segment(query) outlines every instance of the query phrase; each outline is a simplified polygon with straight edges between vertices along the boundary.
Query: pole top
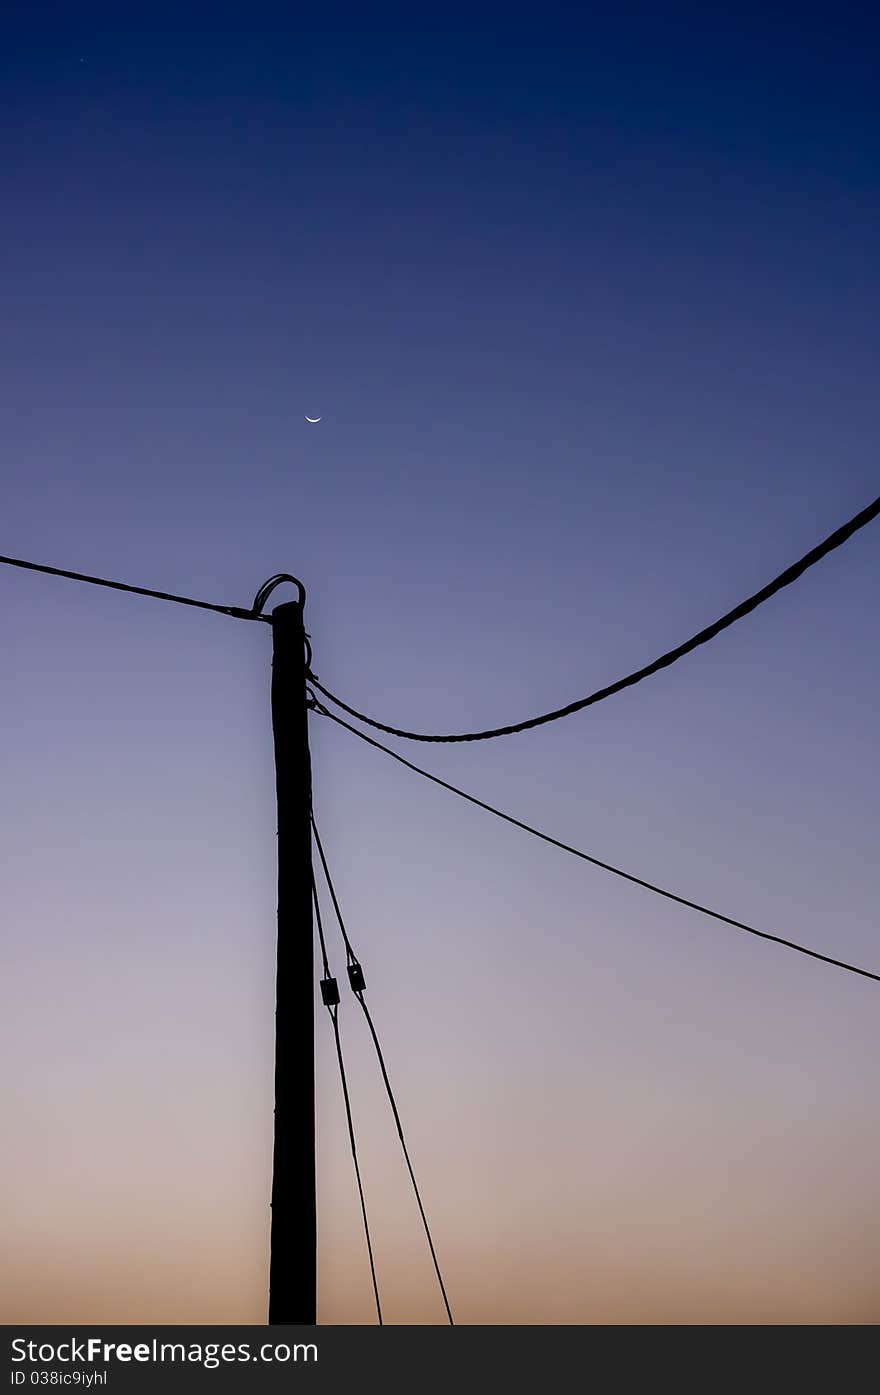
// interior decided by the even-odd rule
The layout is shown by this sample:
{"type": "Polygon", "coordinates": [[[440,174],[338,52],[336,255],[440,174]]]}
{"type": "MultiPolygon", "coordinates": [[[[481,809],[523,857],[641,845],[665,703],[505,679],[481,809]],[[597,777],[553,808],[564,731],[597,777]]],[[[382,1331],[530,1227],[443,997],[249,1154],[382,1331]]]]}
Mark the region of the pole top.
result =
{"type": "Polygon", "coordinates": [[[288,604],[294,604],[300,607],[304,606],[306,594],[305,587],[300,580],[289,574],[280,573],[272,577],[261,586],[255,597],[252,609],[253,616],[261,615],[265,604],[274,589],[282,583],[289,582],[295,585],[298,591],[297,601],[288,604]]]}

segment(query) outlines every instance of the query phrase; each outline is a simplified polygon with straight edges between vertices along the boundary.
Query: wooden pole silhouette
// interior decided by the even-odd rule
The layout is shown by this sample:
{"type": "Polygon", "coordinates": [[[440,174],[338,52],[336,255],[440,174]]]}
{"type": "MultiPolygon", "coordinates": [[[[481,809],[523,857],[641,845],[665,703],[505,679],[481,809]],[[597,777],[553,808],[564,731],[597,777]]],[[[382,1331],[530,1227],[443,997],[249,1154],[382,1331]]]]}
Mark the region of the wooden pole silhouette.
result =
{"type": "Polygon", "coordinates": [[[278,865],[277,956],[275,1035],[275,1098],[269,1298],[269,1324],[316,1324],[316,1245],[313,921],[311,839],[311,784],[306,697],[307,654],[302,595],[298,601],[277,606],[272,610],[273,644],[271,703],[276,772],[278,865]]]}

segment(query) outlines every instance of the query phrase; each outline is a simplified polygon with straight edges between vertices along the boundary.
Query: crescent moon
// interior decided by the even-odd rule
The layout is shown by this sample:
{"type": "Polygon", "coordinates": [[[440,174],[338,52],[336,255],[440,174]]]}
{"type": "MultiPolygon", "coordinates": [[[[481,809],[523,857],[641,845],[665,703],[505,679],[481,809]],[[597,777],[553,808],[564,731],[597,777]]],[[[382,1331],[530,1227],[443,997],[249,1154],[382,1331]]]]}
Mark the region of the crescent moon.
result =
{"type": "Polygon", "coordinates": [[[306,415],[305,420],[310,423],[315,424],[323,419],[321,417],[315,418],[311,418],[306,415]]]}

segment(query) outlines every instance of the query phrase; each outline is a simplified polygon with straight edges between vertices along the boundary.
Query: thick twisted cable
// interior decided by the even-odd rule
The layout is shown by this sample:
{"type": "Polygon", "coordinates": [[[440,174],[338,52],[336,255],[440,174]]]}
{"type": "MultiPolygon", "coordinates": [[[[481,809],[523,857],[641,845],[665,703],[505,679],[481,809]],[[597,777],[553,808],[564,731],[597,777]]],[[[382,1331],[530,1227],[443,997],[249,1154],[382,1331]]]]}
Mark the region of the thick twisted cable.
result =
{"type": "Polygon", "coordinates": [[[309,678],[314,687],[336,706],[358,720],[373,728],[398,737],[421,742],[450,743],[483,740],[522,732],[565,717],[603,700],[639,682],[668,666],[708,641],[755,609],[849,539],[857,531],[875,519],[880,511],[880,496],[872,503],[757,592],[710,625],[680,645],[657,658],[652,663],[581,699],[548,713],[514,724],[493,729],[463,734],[439,735],[416,733],[376,721],[348,705],[325,687],[310,673],[309,678]]]}
{"type": "Polygon", "coordinates": [[[206,602],[172,593],[132,585],[20,559],[0,555],[0,564],[56,576],[123,592],[144,596],[211,611],[246,620],[257,620],[271,623],[270,617],[258,613],[256,606],[252,610],[206,602]]]}

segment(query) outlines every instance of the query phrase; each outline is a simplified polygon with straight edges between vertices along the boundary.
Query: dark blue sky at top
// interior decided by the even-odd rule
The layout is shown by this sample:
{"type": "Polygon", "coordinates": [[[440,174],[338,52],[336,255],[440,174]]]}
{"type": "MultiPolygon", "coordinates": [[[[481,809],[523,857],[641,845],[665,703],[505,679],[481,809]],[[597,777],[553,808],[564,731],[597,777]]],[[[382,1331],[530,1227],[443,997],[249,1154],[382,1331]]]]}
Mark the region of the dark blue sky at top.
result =
{"type": "Polygon", "coordinates": [[[538,385],[544,422],[587,385],[621,415],[637,393],[645,410],[686,390],[712,414],[720,344],[749,388],[795,385],[824,352],[828,400],[863,394],[860,370],[876,307],[873,283],[879,120],[874,88],[877,23],[855,7],[770,8],[769,14],[701,6],[446,9],[270,6],[106,7],[14,10],[1,57],[7,115],[3,178],[7,290],[16,343],[7,370],[22,407],[51,379],[59,413],[65,388],[85,404],[89,386],[127,411],[128,433],[165,391],[179,397],[175,433],[208,401],[234,442],[267,452],[266,423],[294,380],[312,411],[343,401],[366,431],[393,418],[404,431],[427,415],[508,421],[528,433],[525,405],[538,385]]]}
{"type": "Polygon", "coordinates": [[[75,87],[80,59],[113,73],[101,91],[148,98],[150,107],[182,100],[185,106],[218,97],[226,109],[238,99],[280,100],[292,114],[319,110],[323,122],[329,98],[341,106],[365,97],[399,129],[401,115],[429,121],[431,112],[494,115],[498,132],[525,119],[551,124],[561,116],[678,133],[702,131],[708,144],[735,130],[762,143],[769,118],[779,153],[803,149],[824,132],[826,150],[855,114],[877,126],[870,90],[878,25],[866,6],[714,7],[683,5],[437,7],[425,12],[408,7],[259,5],[85,7],[12,5],[7,11],[3,63],[4,83],[26,90],[75,87]],[[814,121],[804,110],[804,95],[815,98],[814,121]]]}
{"type": "Polygon", "coordinates": [[[715,156],[727,144],[730,167],[761,154],[768,170],[786,168],[796,181],[829,173],[856,184],[869,179],[879,120],[872,92],[879,24],[867,7],[720,7],[648,5],[442,8],[426,13],[409,6],[256,6],[14,7],[5,27],[2,72],[7,101],[42,99],[51,118],[53,100],[118,120],[106,132],[108,148],[138,114],[154,123],[157,142],[186,114],[194,131],[214,125],[219,146],[235,132],[253,156],[269,135],[319,137],[315,152],[328,156],[336,138],[352,140],[352,165],[375,135],[387,138],[387,155],[402,170],[422,139],[426,153],[464,155],[461,136],[481,137],[471,156],[477,160],[530,134],[535,145],[517,150],[522,160],[537,149],[552,155],[551,173],[569,159],[591,153],[611,162],[626,149],[662,155],[664,147],[715,156]]]}
{"type": "Polygon", "coordinates": [[[389,317],[400,310],[424,271],[455,277],[462,296],[478,289],[494,252],[500,280],[523,270],[530,254],[558,262],[577,297],[571,245],[584,241],[585,275],[604,249],[638,242],[650,211],[651,247],[633,269],[648,274],[657,260],[688,264],[695,294],[712,253],[748,253],[759,208],[769,277],[778,261],[814,274],[821,253],[856,224],[875,195],[879,120],[874,89],[877,24],[846,8],[753,14],[644,6],[419,12],[414,10],[239,6],[136,11],[87,7],[39,13],[31,7],[5,32],[2,65],[6,108],[7,245],[15,245],[16,204],[39,188],[49,229],[29,228],[34,259],[65,229],[71,261],[103,256],[121,236],[98,291],[114,292],[113,271],[157,273],[162,257],[177,256],[180,282],[226,271],[234,284],[295,278],[320,251],[324,295],[340,316],[373,291],[387,292],[389,317]],[[843,200],[832,227],[820,226],[827,197],[843,200]],[[210,239],[199,215],[218,219],[210,239]],[[379,250],[387,243],[394,256],[383,266],[379,250]],[[202,267],[184,261],[198,252],[202,267]]]}
{"type": "MultiPolygon", "coordinates": [[[[275,177],[279,157],[290,175],[289,210],[307,196],[366,203],[376,232],[382,202],[391,210],[417,199],[416,209],[478,197],[477,213],[507,186],[507,199],[494,216],[540,216],[546,203],[559,219],[578,213],[598,174],[618,206],[624,175],[664,188],[675,206],[674,170],[691,166],[733,203],[747,173],[749,201],[778,188],[809,201],[829,186],[865,193],[875,186],[879,115],[873,93],[878,22],[854,7],[752,11],[649,6],[447,10],[426,14],[412,8],[241,6],[26,10],[5,31],[2,68],[12,150],[37,176],[41,157],[68,157],[68,180],[76,181],[76,155],[91,157],[85,175],[110,178],[138,160],[145,184],[158,161],[168,188],[191,179],[196,156],[206,192],[221,179],[233,217],[275,177]],[[59,117],[66,122],[66,142],[54,125],[59,117]]],[[[638,207],[638,190],[629,189],[626,201],[638,207]]],[[[100,192],[88,181],[80,196],[100,192]]]]}

